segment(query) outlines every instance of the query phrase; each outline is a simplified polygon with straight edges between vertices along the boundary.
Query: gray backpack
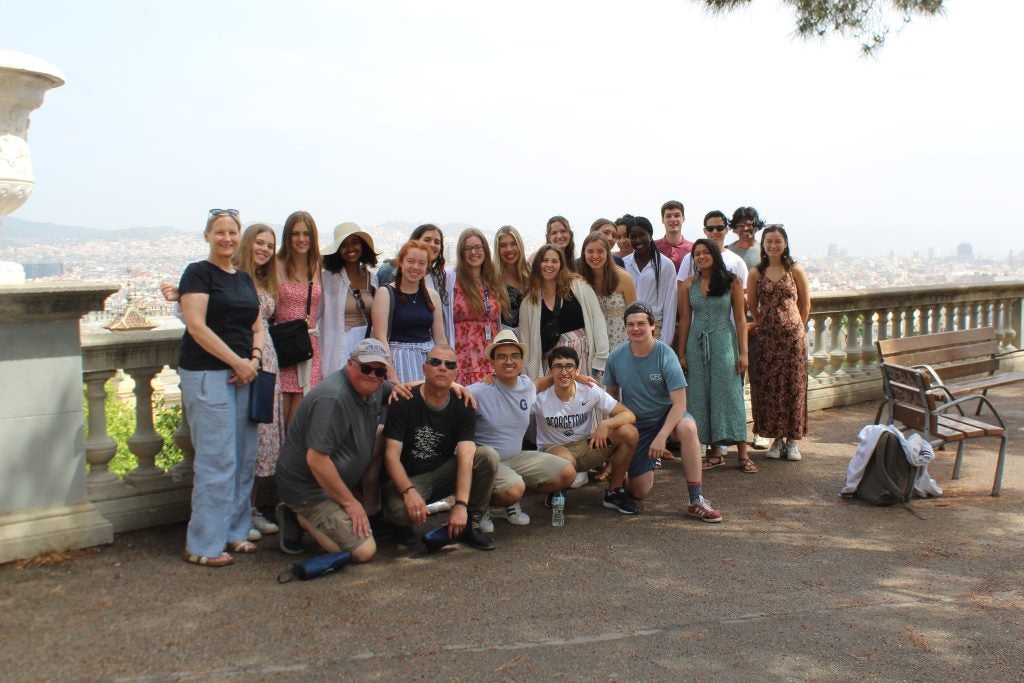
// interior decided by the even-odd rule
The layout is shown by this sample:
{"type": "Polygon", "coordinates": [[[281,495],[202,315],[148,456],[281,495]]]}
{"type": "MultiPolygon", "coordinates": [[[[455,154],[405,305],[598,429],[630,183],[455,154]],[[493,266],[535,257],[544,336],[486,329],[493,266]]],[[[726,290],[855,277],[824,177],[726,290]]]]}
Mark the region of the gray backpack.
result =
{"type": "Polygon", "coordinates": [[[884,432],[879,438],[859,484],[853,496],[874,505],[885,506],[909,502],[913,493],[914,483],[920,468],[911,464],[907,459],[898,438],[889,432],[884,432]]]}

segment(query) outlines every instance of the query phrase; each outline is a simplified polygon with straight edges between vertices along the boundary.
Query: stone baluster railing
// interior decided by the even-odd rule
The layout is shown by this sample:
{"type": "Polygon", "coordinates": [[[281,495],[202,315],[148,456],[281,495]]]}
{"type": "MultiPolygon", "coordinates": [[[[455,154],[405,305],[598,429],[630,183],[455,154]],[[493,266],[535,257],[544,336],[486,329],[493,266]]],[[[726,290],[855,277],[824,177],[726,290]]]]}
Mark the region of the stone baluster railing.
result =
{"type": "Polygon", "coordinates": [[[88,407],[88,435],[85,441],[85,457],[90,466],[86,481],[88,490],[92,492],[107,488],[120,488],[121,483],[117,476],[109,470],[109,463],[115,454],[117,446],[115,441],[108,435],[105,408],[106,393],[105,388],[106,383],[114,374],[114,370],[83,371],[83,377],[86,387],[85,393],[88,407]]]}
{"type": "Polygon", "coordinates": [[[87,484],[90,498],[119,531],[180,519],[180,511],[187,503],[187,490],[191,476],[192,445],[185,419],[173,438],[184,454],[184,460],[166,473],[155,464],[155,457],[163,448],[164,438],[155,430],[152,380],[165,366],[176,367],[181,337],[181,330],[141,331],[83,337],[82,346],[83,374],[89,406],[89,435],[86,441],[86,460],[91,464],[87,484]],[[104,407],[104,383],[122,368],[134,381],[136,423],[134,431],[127,441],[128,448],[138,460],[138,466],[121,481],[108,470],[116,448],[107,431],[104,407]],[[135,502],[126,502],[129,497],[135,502]]]}
{"type": "Polygon", "coordinates": [[[934,286],[854,292],[829,292],[812,296],[812,310],[807,334],[812,341],[810,374],[815,377],[825,375],[834,377],[872,368],[876,362],[874,341],[983,326],[995,326],[1003,347],[1012,350],[1011,342],[1021,339],[1022,301],[1024,297],[1024,283],[1015,282],[965,286],[934,286]]]}

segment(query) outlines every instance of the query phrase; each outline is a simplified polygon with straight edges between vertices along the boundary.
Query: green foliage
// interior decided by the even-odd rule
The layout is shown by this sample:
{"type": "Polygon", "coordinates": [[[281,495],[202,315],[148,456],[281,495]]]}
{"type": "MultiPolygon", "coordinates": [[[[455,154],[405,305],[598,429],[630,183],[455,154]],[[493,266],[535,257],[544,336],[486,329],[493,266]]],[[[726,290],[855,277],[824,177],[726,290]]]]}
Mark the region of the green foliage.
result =
{"type": "MultiPolygon", "coordinates": [[[[128,403],[116,399],[112,380],[108,381],[105,387],[105,409],[108,435],[117,443],[117,449],[109,464],[109,470],[121,478],[138,466],[137,457],[128,449],[127,440],[134,433],[136,425],[135,408],[128,403]]],[[[181,422],[181,406],[166,406],[162,397],[154,399],[155,430],[164,438],[164,445],[155,458],[156,465],[165,471],[183,459],[183,454],[173,441],[173,434],[181,422]]],[[[86,424],[88,419],[88,401],[84,405],[86,424]]]]}
{"type": "MultiPolygon", "coordinates": [[[[944,14],[944,0],[780,0],[793,8],[795,13],[796,34],[803,38],[822,37],[834,33],[862,41],[861,49],[864,54],[871,55],[881,48],[894,25],[901,27],[916,17],[937,16],[944,14]]],[[[754,0],[700,0],[712,13],[721,13],[749,4],[754,0]]]]}

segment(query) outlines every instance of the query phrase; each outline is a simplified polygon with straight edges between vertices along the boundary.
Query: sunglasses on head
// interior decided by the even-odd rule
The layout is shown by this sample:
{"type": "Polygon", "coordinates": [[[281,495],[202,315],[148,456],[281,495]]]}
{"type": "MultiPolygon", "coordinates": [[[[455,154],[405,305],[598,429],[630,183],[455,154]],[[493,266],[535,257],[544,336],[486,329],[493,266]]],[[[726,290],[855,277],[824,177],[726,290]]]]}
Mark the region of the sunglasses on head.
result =
{"type": "Polygon", "coordinates": [[[427,359],[427,364],[433,367],[440,367],[443,363],[446,368],[450,370],[455,370],[457,367],[457,362],[453,360],[443,360],[435,357],[427,359]]]}
{"type": "Polygon", "coordinates": [[[374,374],[378,378],[384,378],[387,373],[387,368],[375,367],[364,363],[360,363],[359,367],[362,374],[367,375],[374,374]]]}
{"type": "Polygon", "coordinates": [[[211,216],[215,216],[228,215],[237,218],[239,215],[239,211],[236,209],[223,209],[216,208],[208,210],[211,216]]]}

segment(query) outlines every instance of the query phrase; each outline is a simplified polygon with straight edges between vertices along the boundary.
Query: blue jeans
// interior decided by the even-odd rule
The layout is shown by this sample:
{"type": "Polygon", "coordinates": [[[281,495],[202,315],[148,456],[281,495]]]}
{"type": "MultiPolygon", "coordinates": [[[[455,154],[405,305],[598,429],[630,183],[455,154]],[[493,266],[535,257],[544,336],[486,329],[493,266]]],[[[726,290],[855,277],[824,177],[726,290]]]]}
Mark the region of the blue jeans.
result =
{"type": "Polygon", "coordinates": [[[248,420],[249,385],[228,385],[229,370],[191,371],[179,368],[180,385],[190,427],[195,454],[191,513],[185,549],[191,554],[215,558],[223,552],[227,543],[246,540],[251,523],[250,497],[254,480],[258,437],[257,425],[248,420]]]}

